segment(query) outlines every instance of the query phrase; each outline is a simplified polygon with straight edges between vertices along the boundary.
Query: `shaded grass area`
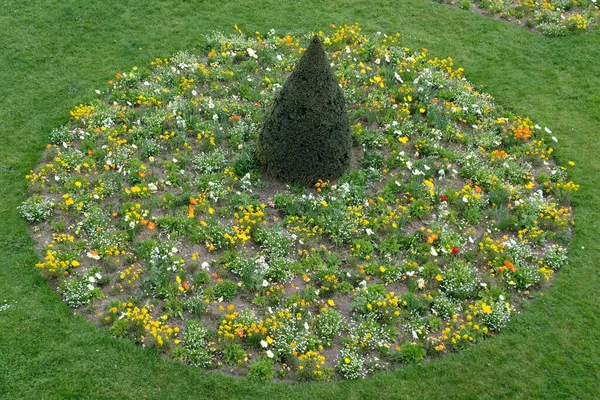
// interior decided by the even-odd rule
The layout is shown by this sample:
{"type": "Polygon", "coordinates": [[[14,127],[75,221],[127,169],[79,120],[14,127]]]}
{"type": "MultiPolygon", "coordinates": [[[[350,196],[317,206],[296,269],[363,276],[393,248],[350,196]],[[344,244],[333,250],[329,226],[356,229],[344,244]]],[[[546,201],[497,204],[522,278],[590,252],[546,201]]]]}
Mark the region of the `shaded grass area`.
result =
{"type": "Polygon", "coordinates": [[[98,0],[26,2],[1,1],[0,14],[0,249],[0,301],[17,302],[0,314],[0,398],[216,398],[508,398],[592,398],[600,396],[600,315],[597,300],[600,293],[600,244],[600,160],[600,33],[549,39],[507,23],[425,0],[381,1],[376,5],[361,0],[282,2],[266,0],[228,2],[124,0],[113,5],[98,0]],[[368,32],[401,32],[405,44],[427,48],[434,56],[452,56],[456,64],[465,67],[467,77],[495,96],[497,102],[550,128],[559,140],[557,156],[562,163],[573,159],[572,178],[582,186],[575,200],[577,224],[570,265],[559,273],[552,287],[525,312],[515,317],[503,334],[457,354],[362,381],[325,384],[261,384],[168,362],[126,341],[115,339],[74,315],[33,267],[37,259],[25,222],[15,211],[28,192],[24,175],[38,163],[48,131],[67,121],[70,108],[95,98],[94,89],[101,88],[116,73],[184,49],[192,50],[202,44],[202,34],[218,29],[231,34],[236,23],[246,32],[274,28],[280,33],[327,29],[330,23],[340,24],[357,22],[368,32]]]}

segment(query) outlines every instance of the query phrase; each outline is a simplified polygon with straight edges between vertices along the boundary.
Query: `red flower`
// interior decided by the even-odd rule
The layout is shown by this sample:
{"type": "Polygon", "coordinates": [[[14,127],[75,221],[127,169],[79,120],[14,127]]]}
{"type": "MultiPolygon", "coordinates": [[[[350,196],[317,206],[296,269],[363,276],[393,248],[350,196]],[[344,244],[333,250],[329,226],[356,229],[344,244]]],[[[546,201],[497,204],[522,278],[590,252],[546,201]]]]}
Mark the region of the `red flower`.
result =
{"type": "Polygon", "coordinates": [[[461,249],[455,246],[453,246],[452,251],[451,249],[452,254],[457,254],[461,249]]]}
{"type": "Polygon", "coordinates": [[[444,195],[441,195],[440,199],[443,203],[444,202],[447,200],[447,197],[444,195]]]}

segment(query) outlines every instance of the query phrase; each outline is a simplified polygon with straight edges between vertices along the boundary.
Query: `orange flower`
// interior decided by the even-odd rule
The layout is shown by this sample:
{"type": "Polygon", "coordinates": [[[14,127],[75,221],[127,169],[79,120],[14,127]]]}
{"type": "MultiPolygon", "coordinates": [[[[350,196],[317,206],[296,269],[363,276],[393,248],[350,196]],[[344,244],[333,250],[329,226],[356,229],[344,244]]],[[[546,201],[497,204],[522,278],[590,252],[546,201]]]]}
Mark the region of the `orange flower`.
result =
{"type": "Polygon", "coordinates": [[[243,338],[244,334],[244,332],[242,328],[238,328],[236,331],[237,334],[239,338],[243,338]]]}
{"type": "Polygon", "coordinates": [[[143,218],[140,222],[141,225],[146,225],[150,222],[148,220],[144,219],[143,218]]]}
{"type": "Polygon", "coordinates": [[[189,290],[190,288],[189,284],[186,282],[185,283],[184,281],[183,286],[185,290],[189,290]]]}
{"type": "Polygon", "coordinates": [[[195,198],[194,197],[190,197],[189,200],[190,204],[195,205],[197,204],[197,202],[195,198]]]}
{"type": "Polygon", "coordinates": [[[122,75],[123,74],[118,73],[115,75],[116,79],[121,79],[122,75]]]}
{"type": "Polygon", "coordinates": [[[513,264],[510,261],[506,260],[504,261],[504,265],[508,267],[513,273],[517,271],[513,264]]]}
{"type": "Polygon", "coordinates": [[[188,207],[188,217],[190,218],[194,218],[194,209],[192,205],[190,204],[188,207]]]}
{"type": "Polygon", "coordinates": [[[433,244],[433,243],[438,237],[438,235],[434,233],[432,233],[427,239],[427,240],[429,244],[433,244]]]}
{"type": "Polygon", "coordinates": [[[153,230],[157,227],[156,226],[154,222],[149,222],[148,224],[148,228],[149,230],[153,230]]]}

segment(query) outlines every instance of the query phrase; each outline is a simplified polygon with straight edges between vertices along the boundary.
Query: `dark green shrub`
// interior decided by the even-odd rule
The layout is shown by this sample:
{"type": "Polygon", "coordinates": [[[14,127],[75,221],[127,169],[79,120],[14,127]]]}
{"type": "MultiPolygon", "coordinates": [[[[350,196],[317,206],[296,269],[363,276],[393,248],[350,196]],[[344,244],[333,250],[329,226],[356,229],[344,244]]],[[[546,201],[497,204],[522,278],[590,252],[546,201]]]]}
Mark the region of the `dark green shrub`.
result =
{"type": "Polygon", "coordinates": [[[257,160],[262,169],[269,175],[289,182],[308,185],[320,179],[330,179],[339,177],[349,165],[352,142],[344,95],[331,68],[323,47],[318,37],[314,36],[311,42],[275,100],[273,106],[269,111],[259,136],[257,151],[257,160]]]}

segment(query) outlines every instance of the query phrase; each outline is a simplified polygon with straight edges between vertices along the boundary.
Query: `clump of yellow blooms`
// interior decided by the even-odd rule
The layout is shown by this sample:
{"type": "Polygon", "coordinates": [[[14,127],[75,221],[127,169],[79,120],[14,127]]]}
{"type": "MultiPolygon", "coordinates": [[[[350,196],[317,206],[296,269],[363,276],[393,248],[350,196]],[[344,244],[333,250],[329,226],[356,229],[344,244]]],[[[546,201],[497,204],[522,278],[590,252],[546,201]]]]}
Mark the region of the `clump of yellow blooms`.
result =
{"type": "Polygon", "coordinates": [[[307,352],[298,356],[298,359],[300,363],[298,367],[299,370],[310,369],[315,378],[318,379],[323,376],[323,368],[325,365],[326,358],[322,355],[315,351],[311,350],[307,352]]]}
{"type": "Polygon", "coordinates": [[[122,272],[119,274],[119,278],[121,281],[125,281],[128,283],[126,284],[131,284],[137,280],[142,272],[142,268],[133,264],[132,264],[122,272]]]}
{"type": "Polygon", "coordinates": [[[80,265],[79,258],[79,253],[75,251],[58,251],[55,247],[66,247],[67,249],[71,248],[74,243],[74,236],[65,234],[53,234],[53,239],[51,243],[47,245],[43,261],[36,264],[36,267],[41,268],[51,273],[62,272],[66,273],[69,269],[77,267],[80,265]]]}
{"type": "Polygon", "coordinates": [[[233,213],[236,223],[233,227],[233,235],[228,233],[224,234],[224,237],[229,240],[232,245],[236,244],[238,241],[243,244],[250,240],[252,230],[260,223],[265,224],[264,214],[265,204],[261,204],[257,206],[251,205],[238,207],[238,212],[233,213]]]}
{"type": "Polygon", "coordinates": [[[570,208],[563,207],[559,207],[555,202],[549,204],[543,203],[540,208],[539,213],[540,222],[546,225],[553,225],[559,227],[564,227],[568,225],[571,216],[571,212],[570,208]]]}
{"type": "Polygon", "coordinates": [[[80,120],[83,118],[91,118],[93,115],[93,111],[96,109],[93,106],[80,104],[81,105],[76,106],[70,113],[73,119],[76,120],[80,120]]]}
{"type": "Polygon", "coordinates": [[[125,312],[125,321],[131,326],[141,327],[145,333],[137,339],[145,344],[149,334],[153,338],[158,346],[162,346],[169,342],[172,339],[176,338],[179,332],[179,328],[170,326],[165,321],[169,319],[166,314],[155,319],[151,313],[154,306],[152,305],[140,307],[128,307],[125,312]]]}
{"type": "Polygon", "coordinates": [[[238,318],[240,315],[238,311],[233,311],[226,314],[222,320],[217,330],[218,340],[220,342],[231,340],[240,339],[247,337],[251,337],[254,335],[259,335],[263,336],[267,334],[268,330],[263,321],[258,321],[247,324],[240,322],[238,318]]]}

